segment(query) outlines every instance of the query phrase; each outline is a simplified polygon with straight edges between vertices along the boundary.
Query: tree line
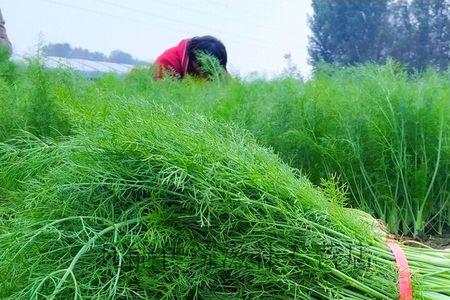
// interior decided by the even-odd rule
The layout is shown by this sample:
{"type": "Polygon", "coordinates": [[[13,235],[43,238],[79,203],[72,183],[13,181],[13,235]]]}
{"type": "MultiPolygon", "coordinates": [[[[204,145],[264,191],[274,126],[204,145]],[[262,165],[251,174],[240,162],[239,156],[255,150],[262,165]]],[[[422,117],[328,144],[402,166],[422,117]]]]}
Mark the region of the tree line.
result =
{"type": "Polygon", "coordinates": [[[97,61],[110,62],[123,64],[140,65],[148,64],[149,63],[135,58],[130,54],[120,50],[114,50],[108,55],[96,51],[94,52],[78,47],[73,48],[69,43],[50,43],[42,47],[42,51],[44,55],[48,56],[52,56],[68,58],[73,58],[90,60],[97,61]]]}
{"type": "Polygon", "coordinates": [[[315,65],[320,62],[324,62],[346,66],[367,62],[375,62],[382,63],[391,58],[407,66],[410,71],[416,70],[421,71],[428,66],[433,66],[439,70],[447,70],[450,60],[450,0],[367,0],[363,1],[347,0],[312,0],[314,14],[310,16],[309,23],[312,33],[309,44],[309,52],[312,64],[315,65]]]}

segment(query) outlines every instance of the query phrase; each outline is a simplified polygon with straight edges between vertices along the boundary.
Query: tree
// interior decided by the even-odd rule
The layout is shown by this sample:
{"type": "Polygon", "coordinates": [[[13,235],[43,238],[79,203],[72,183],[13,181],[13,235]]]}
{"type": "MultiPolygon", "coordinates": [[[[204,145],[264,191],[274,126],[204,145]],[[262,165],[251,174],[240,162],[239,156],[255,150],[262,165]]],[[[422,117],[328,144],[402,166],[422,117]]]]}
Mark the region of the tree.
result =
{"type": "Polygon", "coordinates": [[[76,47],[78,48],[73,48],[71,53],[70,54],[69,58],[74,58],[90,60],[91,58],[91,53],[86,49],[80,48],[76,47]]]}
{"type": "Polygon", "coordinates": [[[431,57],[431,53],[430,53],[432,45],[431,44],[430,34],[431,30],[430,17],[431,17],[430,10],[431,5],[429,0],[414,0],[411,5],[411,10],[413,21],[415,25],[415,32],[413,36],[413,43],[414,49],[412,61],[412,65],[419,70],[423,70],[426,68],[427,64],[431,57]]]}
{"type": "Polygon", "coordinates": [[[309,51],[313,64],[322,61],[330,63],[338,63],[344,65],[350,65],[370,60],[378,61],[380,58],[382,44],[380,37],[381,37],[383,20],[387,17],[387,8],[388,0],[369,0],[365,1],[343,0],[313,0],[312,5],[314,10],[314,14],[309,21],[313,36],[310,38],[309,51]]]}
{"type": "Polygon", "coordinates": [[[382,63],[391,58],[408,66],[410,70],[423,70],[430,65],[434,66],[439,70],[444,70],[448,68],[450,61],[450,0],[367,0],[363,1],[345,0],[313,0],[314,15],[310,19],[310,24],[313,35],[310,39],[309,50],[313,66],[321,61],[343,65],[352,65],[369,61],[382,63]]]}
{"type": "Polygon", "coordinates": [[[44,55],[50,56],[54,56],[68,58],[74,58],[98,61],[112,62],[119,63],[137,65],[145,65],[148,63],[134,58],[128,53],[124,52],[120,50],[115,50],[111,52],[109,56],[107,56],[100,52],[92,52],[86,49],[78,47],[74,48],[68,43],[56,43],[54,44],[50,43],[42,48],[44,55]]]}
{"type": "Polygon", "coordinates": [[[129,64],[134,64],[134,60],[132,56],[129,54],[120,50],[115,50],[110,53],[108,61],[116,63],[129,64]]]}
{"type": "Polygon", "coordinates": [[[69,57],[72,51],[70,44],[66,43],[59,43],[55,44],[49,44],[45,46],[44,46],[42,50],[45,55],[52,56],[65,57],[69,57]]]}
{"type": "Polygon", "coordinates": [[[430,9],[431,20],[430,29],[430,38],[429,38],[432,42],[432,48],[430,49],[431,63],[433,65],[440,70],[444,70],[448,67],[450,59],[450,12],[449,10],[450,4],[448,0],[442,0],[438,1],[432,1],[430,9]]]}
{"type": "Polygon", "coordinates": [[[384,25],[383,43],[383,51],[382,56],[385,58],[392,58],[401,63],[405,64],[409,64],[412,59],[414,40],[413,42],[414,30],[412,22],[411,24],[410,10],[408,0],[400,0],[396,1],[390,1],[388,9],[389,13],[387,19],[384,25]]]}
{"type": "Polygon", "coordinates": [[[107,56],[100,52],[99,52],[95,51],[97,52],[91,52],[91,55],[90,56],[92,60],[97,61],[107,61],[107,56]]]}

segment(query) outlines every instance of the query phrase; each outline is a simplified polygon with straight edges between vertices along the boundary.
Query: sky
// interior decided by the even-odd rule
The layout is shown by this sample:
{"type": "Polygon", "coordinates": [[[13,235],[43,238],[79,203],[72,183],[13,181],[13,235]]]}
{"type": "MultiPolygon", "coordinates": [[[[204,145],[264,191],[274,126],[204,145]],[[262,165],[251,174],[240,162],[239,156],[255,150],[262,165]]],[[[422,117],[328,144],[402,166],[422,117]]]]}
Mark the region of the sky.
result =
{"type": "Polygon", "coordinates": [[[80,47],[109,54],[112,50],[119,49],[129,53],[138,59],[152,61],[166,49],[175,45],[182,39],[195,36],[210,35],[216,36],[225,44],[228,54],[228,67],[231,72],[246,75],[255,71],[262,75],[272,76],[281,72],[286,66],[285,54],[290,53],[293,61],[298,67],[302,74],[307,76],[312,68],[308,64],[307,46],[310,33],[307,22],[308,15],[312,15],[311,0],[131,0],[125,1],[113,0],[0,0],[0,5],[6,24],[7,33],[14,47],[14,52],[20,55],[33,55],[40,45],[47,43],[59,43],[66,42],[75,47],[80,47]]]}

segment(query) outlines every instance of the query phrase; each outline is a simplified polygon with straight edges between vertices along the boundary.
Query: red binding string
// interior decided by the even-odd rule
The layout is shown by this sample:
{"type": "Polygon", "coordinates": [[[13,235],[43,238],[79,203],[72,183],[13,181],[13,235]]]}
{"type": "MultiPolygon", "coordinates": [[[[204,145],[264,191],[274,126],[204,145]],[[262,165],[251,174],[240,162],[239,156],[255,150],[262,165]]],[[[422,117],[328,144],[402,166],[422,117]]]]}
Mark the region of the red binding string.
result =
{"type": "Polygon", "coordinates": [[[399,300],[412,300],[412,288],[411,275],[407,259],[403,251],[399,245],[394,241],[387,241],[387,245],[390,249],[394,256],[396,262],[399,275],[398,279],[399,291],[399,300]]]}

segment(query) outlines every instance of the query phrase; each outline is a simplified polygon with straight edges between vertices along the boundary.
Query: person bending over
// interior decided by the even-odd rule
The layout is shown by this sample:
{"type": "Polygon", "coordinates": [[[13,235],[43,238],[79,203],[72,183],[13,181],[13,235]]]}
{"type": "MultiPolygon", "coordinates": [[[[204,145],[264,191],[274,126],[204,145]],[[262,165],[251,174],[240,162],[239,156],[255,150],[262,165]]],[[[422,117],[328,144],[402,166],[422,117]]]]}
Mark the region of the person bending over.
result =
{"type": "Polygon", "coordinates": [[[2,15],[1,10],[0,11],[0,45],[4,47],[8,52],[10,55],[12,52],[12,47],[11,42],[10,42],[6,33],[5,22],[2,15]]]}
{"type": "Polygon", "coordinates": [[[198,56],[199,53],[204,53],[215,57],[226,72],[227,56],[226,48],[220,40],[212,36],[203,36],[187,39],[183,39],[177,46],[170,48],[165,51],[156,59],[155,63],[157,67],[156,78],[161,79],[165,73],[180,79],[187,75],[202,77],[207,77],[202,67],[201,61],[198,56]]]}

